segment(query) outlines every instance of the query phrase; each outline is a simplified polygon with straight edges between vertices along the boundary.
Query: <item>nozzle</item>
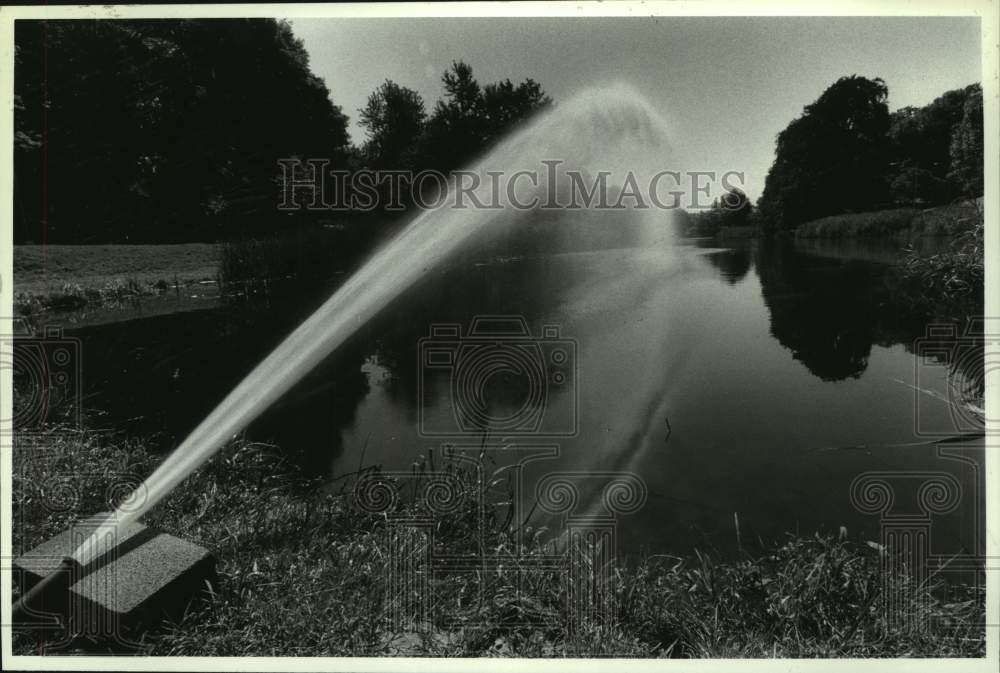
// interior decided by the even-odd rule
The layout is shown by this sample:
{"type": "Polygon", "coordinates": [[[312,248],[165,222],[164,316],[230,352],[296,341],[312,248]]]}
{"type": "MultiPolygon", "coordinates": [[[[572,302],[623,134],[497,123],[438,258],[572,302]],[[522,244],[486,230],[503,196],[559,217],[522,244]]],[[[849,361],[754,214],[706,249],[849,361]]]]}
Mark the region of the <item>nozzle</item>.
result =
{"type": "Polygon", "coordinates": [[[54,571],[43,578],[28,591],[21,595],[12,607],[11,622],[14,626],[28,625],[42,617],[61,614],[65,610],[69,587],[82,575],[82,566],[72,557],[66,556],[54,571]]]}

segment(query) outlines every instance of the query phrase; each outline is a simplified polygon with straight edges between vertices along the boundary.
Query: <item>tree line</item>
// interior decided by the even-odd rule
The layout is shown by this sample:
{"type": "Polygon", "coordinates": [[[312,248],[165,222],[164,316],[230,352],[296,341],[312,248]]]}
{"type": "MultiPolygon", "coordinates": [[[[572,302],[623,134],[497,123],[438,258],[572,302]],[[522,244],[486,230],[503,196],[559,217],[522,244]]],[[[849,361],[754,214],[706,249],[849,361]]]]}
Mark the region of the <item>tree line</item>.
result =
{"type": "Polygon", "coordinates": [[[840,78],[777,136],[776,156],[766,178],[764,190],[758,202],[760,224],[766,231],[790,231],[803,223],[823,216],[906,206],[929,207],[980,196],[983,192],[983,123],[982,90],[979,83],[947,92],[925,107],[905,107],[890,113],[888,107],[888,88],[883,80],[854,75],[840,78]]]}
{"type": "Polygon", "coordinates": [[[417,170],[430,169],[445,171],[461,166],[505,133],[510,127],[552,102],[539,85],[530,78],[516,85],[508,79],[483,86],[477,82],[469,65],[457,60],[443,76],[444,97],[436,102],[431,115],[427,114],[423,100],[416,91],[387,80],[370,95],[366,106],[360,112],[360,119],[367,132],[367,139],[361,149],[361,157],[367,165],[381,169],[417,170]]]}
{"type": "Polygon", "coordinates": [[[792,231],[803,223],[830,215],[907,207],[928,208],[983,195],[983,123],[982,90],[979,83],[946,92],[924,107],[908,106],[890,113],[888,107],[888,88],[883,80],[852,75],[836,81],[777,136],[776,153],[756,208],[741,190],[732,188],[707,209],[694,213],[680,213],[679,227],[687,233],[712,236],[727,228],[755,226],[767,234],[792,231]]]}
{"type": "MultiPolygon", "coordinates": [[[[268,19],[17,21],[15,27],[14,242],[22,243],[215,241],[246,233],[267,233],[322,219],[322,213],[280,213],[279,158],[328,158],[330,170],[449,170],[467,163],[521,121],[552,103],[539,84],[531,79],[480,84],[469,65],[458,60],[442,75],[443,96],[429,108],[418,92],[388,79],[379,85],[358,112],[367,137],[358,145],[350,143],[347,114],[333,102],[326,84],[311,71],[308,54],[287,22],[268,19]]],[[[929,207],[983,194],[982,88],[977,84],[947,92],[925,107],[908,107],[889,113],[886,82],[854,75],[837,80],[778,135],[775,158],[755,209],[742,191],[732,189],[706,211],[683,219],[682,226],[704,233],[755,224],[767,232],[791,231],[804,222],[829,215],[903,206],[929,207]]]]}
{"type": "MultiPolygon", "coordinates": [[[[461,167],[488,148],[514,126],[552,103],[538,83],[529,78],[515,85],[508,79],[481,86],[475,78],[471,67],[463,61],[455,61],[442,77],[444,95],[429,114],[419,93],[388,79],[369,95],[366,105],[360,111],[360,122],[366,131],[366,140],[356,151],[356,165],[378,170],[397,170],[417,172],[424,170],[447,171],[461,167]]],[[[391,188],[388,182],[377,186],[387,193],[391,188]]],[[[384,202],[389,203],[390,194],[382,194],[384,202]]]]}
{"type": "Polygon", "coordinates": [[[444,96],[428,112],[419,94],[388,79],[373,92],[359,115],[367,137],[359,146],[350,143],[347,114],[332,99],[326,84],[312,72],[306,50],[287,22],[269,19],[114,20],[16,21],[15,28],[14,242],[18,243],[174,242],[222,240],[243,234],[267,233],[322,220],[323,213],[278,214],[281,187],[277,159],[319,157],[330,160],[330,170],[456,168],[481,152],[510,127],[551,102],[538,83],[502,81],[480,86],[467,63],[457,62],[443,75],[444,96]]]}

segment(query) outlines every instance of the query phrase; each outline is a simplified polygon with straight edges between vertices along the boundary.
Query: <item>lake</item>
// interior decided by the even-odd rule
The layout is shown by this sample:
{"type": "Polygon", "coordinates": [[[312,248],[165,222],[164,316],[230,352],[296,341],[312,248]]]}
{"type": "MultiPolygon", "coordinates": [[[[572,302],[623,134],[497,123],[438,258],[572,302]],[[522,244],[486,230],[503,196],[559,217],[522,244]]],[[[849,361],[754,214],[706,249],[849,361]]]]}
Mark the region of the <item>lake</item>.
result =
{"type": "MultiPolygon", "coordinates": [[[[485,455],[514,481],[516,516],[556,531],[567,525],[613,528],[619,554],[684,553],[696,548],[730,555],[782,539],[787,533],[838,532],[843,525],[851,539],[879,541],[891,526],[925,526],[932,556],[982,554],[982,443],[931,443],[963,432],[949,403],[948,367],[919,353],[926,323],[893,288],[890,245],[809,243],[801,246],[744,240],[731,246],[700,240],[661,236],[559,237],[560,245],[507,246],[460,256],[446,269],[432,270],[249,429],[251,439],[273,442],[338,489],[362,467],[378,465],[405,481],[416,458],[433,454],[439,466],[445,450],[485,455]],[[886,483],[895,499],[879,507],[886,483]]],[[[83,343],[85,405],[91,423],[143,436],[158,451],[171,449],[311,307],[278,302],[255,312],[224,306],[151,315],[68,330],[83,343]]]]}

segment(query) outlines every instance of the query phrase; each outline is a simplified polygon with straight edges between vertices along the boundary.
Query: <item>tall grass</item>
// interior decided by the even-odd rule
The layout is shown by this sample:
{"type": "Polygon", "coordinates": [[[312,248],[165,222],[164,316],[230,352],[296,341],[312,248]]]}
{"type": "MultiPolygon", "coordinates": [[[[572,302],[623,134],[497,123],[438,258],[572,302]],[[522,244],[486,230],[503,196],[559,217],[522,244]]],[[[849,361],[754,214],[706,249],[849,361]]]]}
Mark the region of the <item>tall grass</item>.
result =
{"type": "Polygon", "coordinates": [[[890,238],[905,240],[922,237],[956,236],[970,230],[976,221],[978,205],[974,200],[925,210],[913,208],[901,208],[859,213],[848,213],[830,216],[804,223],[795,230],[795,237],[802,238],[838,239],[843,238],[890,238]]]}
{"type": "Polygon", "coordinates": [[[979,306],[981,312],[985,279],[984,256],[984,222],[980,213],[978,221],[967,230],[957,234],[947,250],[931,255],[922,255],[911,246],[905,248],[902,270],[905,277],[918,287],[928,301],[942,301],[963,305],[971,303],[979,306]]]}
{"type": "MultiPolygon", "coordinates": [[[[973,321],[982,317],[984,309],[985,276],[984,255],[984,221],[981,209],[974,224],[954,238],[946,250],[933,254],[922,254],[911,245],[905,248],[897,270],[899,295],[931,321],[956,323],[961,333],[966,334],[973,321]]],[[[982,357],[972,358],[958,358],[950,367],[950,383],[955,396],[954,403],[960,405],[982,422],[985,411],[985,381],[982,357]]],[[[986,344],[981,341],[985,335],[975,334],[979,341],[970,341],[969,345],[976,344],[976,352],[982,354],[986,344]]]]}
{"type": "Polygon", "coordinates": [[[834,215],[807,222],[799,226],[795,232],[796,238],[825,238],[829,239],[863,237],[883,237],[909,233],[910,226],[920,211],[913,208],[900,208],[880,211],[834,215]]]}
{"type": "MultiPolygon", "coordinates": [[[[220,583],[180,621],[145,635],[142,653],[172,655],[333,655],[751,657],[983,656],[983,595],[960,587],[960,598],[942,598],[934,586],[914,586],[906,573],[883,574],[881,551],[836,536],[793,537],[760,556],[722,563],[700,553],[686,558],[656,556],[631,566],[601,563],[594,547],[530,528],[509,516],[510,484],[489,456],[428,455],[418,460],[409,476],[366,470],[322,488],[304,477],[273,447],[238,440],[189,478],[149,516],[148,523],[208,546],[218,556],[220,583]],[[421,569],[434,601],[429,605],[415,585],[387,583],[391,568],[407,550],[421,552],[432,528],[436,555],[475,560],[484,549],[494,562],[479,570],[431,574],[421,569]],[[399,495],[374,512],[356,495],[390,487],[399,495]],[[902,625],[884,609],[888,592],[903,599],[898,608],[911,618],[902,625]],[[431,521],[430,529],[404,524],[414,520],[431,521]],[[446,499],[435,490],[449,483],[446,499]]],[[[65,430],[19,439],[15,447],[14,544],[30,547],[65,528],[76,517],[107,509],[108,484],[123,475],[146,475],[157,460],[138,444],[91,432],[65,430]],[[78,495],[70,508],[52,506],[51,491],[67,482],[78,495]]],[[[40,643],[21,633],[15,651],[37,653],[40,643]]]]}

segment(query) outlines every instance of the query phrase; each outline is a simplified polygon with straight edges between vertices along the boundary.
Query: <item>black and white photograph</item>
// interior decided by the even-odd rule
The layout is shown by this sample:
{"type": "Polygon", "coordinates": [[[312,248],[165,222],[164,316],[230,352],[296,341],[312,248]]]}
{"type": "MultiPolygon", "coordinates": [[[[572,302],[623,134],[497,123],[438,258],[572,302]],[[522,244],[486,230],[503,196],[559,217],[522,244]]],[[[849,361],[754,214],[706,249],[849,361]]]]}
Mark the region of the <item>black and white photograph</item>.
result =
{"type": "Polygon", "coordinates": [[[848,668],[995,671],[1000,664],[997,466],[1000,368],[998,2],[679,2],[121,5],[0,7],[3,164],[0,174],[0,404],[3,668],[10,670],[483,670],[744,668],[788,671],[848,668]]]}

